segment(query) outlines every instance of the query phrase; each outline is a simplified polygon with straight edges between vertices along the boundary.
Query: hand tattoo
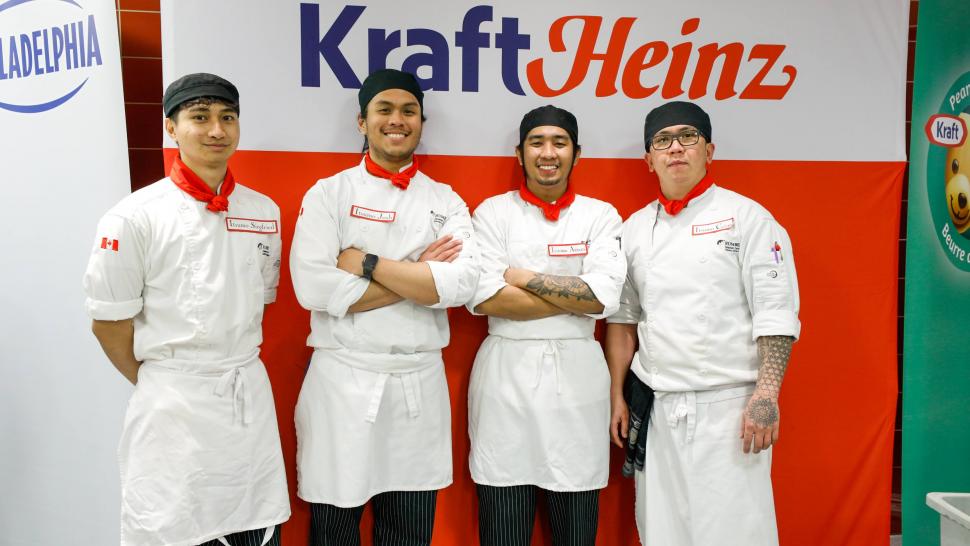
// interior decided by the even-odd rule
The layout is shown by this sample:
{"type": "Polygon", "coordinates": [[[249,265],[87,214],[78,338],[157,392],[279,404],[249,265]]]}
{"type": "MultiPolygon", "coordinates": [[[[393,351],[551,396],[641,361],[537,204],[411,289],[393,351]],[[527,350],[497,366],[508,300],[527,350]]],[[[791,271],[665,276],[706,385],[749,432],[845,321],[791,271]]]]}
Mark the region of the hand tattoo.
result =
{"type": "Polygon", "coordinates": [[[766,398],[760,398],[751,401],[748,410],[748,418],[760,427],[769,427],[773,425],[778,421],[779,413],[777,404],[773,400],[766,398]]]}
{"type": "Polygon", "coordinates": [[[572,276],[560,276],[537,273],[534,278],[527,283],[525,288],[539,296],[548,295],[552,295],[568,299],[573,298],[580,301],[596,301],[596,298],[589,286],[580,278],[572,276]]]}

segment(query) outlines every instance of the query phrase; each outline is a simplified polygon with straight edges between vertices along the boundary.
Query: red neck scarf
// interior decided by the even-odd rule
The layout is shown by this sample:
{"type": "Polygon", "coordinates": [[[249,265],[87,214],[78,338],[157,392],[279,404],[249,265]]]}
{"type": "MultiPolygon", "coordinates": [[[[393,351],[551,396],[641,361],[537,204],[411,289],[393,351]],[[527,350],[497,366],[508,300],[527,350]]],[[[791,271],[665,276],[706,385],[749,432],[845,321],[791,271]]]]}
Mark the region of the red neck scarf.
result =
{"type": "Polygon", "coordinates": [[[227,211],[229,203],[228,198],[235,188],[235,181],[231,171],[228,167],[218,195],[195,173],[181,161],[180,157],[176,156],[170,174],[170,178],[179,188],[192,197],[199,201],[207,203],[206,209],[215,212],[227,211]]]}
{"type": "Polygon", "coordinates": [[[708,174],[700,181],[680,200],[671,200],[666,198],[661,190],[658,198],[667,213],[672,216],[676,215],[687,206],[692,199],[702,194],[713,185],[713,178],[708,174]]]}
{"type": "Polygon", "coordinates": [[[403,190],[407,189],[411,180],[417,172],[418,168],[418,160],[416,156],[412,156],[412,162],[410,167],[398,173],[393,173],[385,169],[372,160],[368,151],[365,155],[365,164],[367,172],[374,176],[388,180],[395,186],[403,190]]]}
{"type": "Polygon", "coordinates": [[[549,203],[539,198],[529,190],[525,181],[523,181],[520,186],[519,193],[522,199],[527,202],[540,208],[545,218],[551,221],[557,221],[559,217],[561,210],[572,204],[575,199],[575,194],[570,184],[565,191],[554,203],[549,203]]]}

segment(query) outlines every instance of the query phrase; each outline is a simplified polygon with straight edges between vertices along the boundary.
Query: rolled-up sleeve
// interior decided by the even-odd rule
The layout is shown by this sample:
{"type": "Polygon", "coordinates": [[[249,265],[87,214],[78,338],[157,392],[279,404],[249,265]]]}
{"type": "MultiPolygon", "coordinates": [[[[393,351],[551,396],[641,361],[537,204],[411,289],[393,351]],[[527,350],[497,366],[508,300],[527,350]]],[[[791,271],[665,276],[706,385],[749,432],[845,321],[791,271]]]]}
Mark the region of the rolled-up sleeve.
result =
{"type": "Polygon", "coordinates": [[[477,208],[473,217],[473,225],[480,253],[480,274],[475,292],[471,299],[466,306],[472,314],[482,315],[474,311],[476,307],[494,296],[507,285],[504,279],[504,272],[509,266],[509,258],[503,242],[504,236],[500,228],[501,220],[497,214],[494,199],[488,199],[477,208]]]}
{"type": "Polygon", "coordinates": [[[129,319],[141,312],[143,305],[145,242],[141,232],[130,219],[110,212],[100,220],[83,281],[83,285],[86,296],[85,307],[91,319],[113,321],[129,319]]]}
{"type": "Polygon", "coordinates": [[[632,241],[631,228],[632,218],[623,224],[621,240],[621,246],[626,259],[627,269],[626,278],[621,290],[617,311],[607,318],[607,323],[628,324],[636,324],[640,322],[642,315],[642,310],[639,298],[638,287],[634,280],[633,265],[635,261],[631,251],[635,246],[632,241]]]}
{"type": "Polygon", "coordinates": [[[758,337],[773,335],[791,336],[797,339],[800,333],[798,285],[791,243],[787,233],[770,215],[755,220],[750,231],[742,242],[742,276],[747,301],[752,317],[752,336],[755,341],[758,337]]]}
{"type": "Polygon", "coordinates": [[[320,180],[305,195],[296,225],[290,253],[290,267],[295,294],[301,306],[310,311],[325,312],[337,318],[345,316],[349,307],[359,300],[367,288],[369,281],[336,268],[336,261],[340,251],[339,231],[334,210],[336,206],[335,199],[328,195],[320,180]]]}
{"type": "Polygon", "coordinates": [[[474,230],[468,209],[463,200],[453,191],[449,190],[449,198],[448,217],[439,233],[443,235],[451,234],[462,239],[463,243],[459,256],[452,262],[428,262],[434,281],[439,301],[428,307],[440,309],[464,305],[474,296],[479,278],[479,251],[474,230]]]}
{"type": "Polygon", "coordinates": [[[280,232],[282,228],[280,218],[279,207],[274,207],[274,217],[279,228],[275,234],[270,235],[270,254],[264,262],[261,272],[263,278],[264,294],[264,304],[270,304],[276,301],[280,275],[281,257],[281,245],[282,247],[280,232]]]}
{"type": "Polygon", "coordinates": [[[620,241],[622,222],[619,215],[614,208],[610,206],[604,210],[592,225],[587,256],[585,257],[580,278],[590,287],[597,299],[604,307],[603,312],[596,314],[587,314],[590,318],[597,319],[608,317],[617,311],[626,273],[626,260],[620,248],[620,241]]]}

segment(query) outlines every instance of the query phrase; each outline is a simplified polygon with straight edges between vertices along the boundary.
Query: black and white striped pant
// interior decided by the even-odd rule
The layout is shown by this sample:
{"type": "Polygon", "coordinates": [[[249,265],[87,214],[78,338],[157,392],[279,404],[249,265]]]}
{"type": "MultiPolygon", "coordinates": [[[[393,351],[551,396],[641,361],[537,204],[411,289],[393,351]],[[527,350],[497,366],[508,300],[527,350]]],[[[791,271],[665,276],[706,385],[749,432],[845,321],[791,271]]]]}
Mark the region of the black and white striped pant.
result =
{"type": "Polygon", "coordinates": [[[498,487],[477,484],[476,487],[479,499],[479,529],[481,546],[530,546],[535,519],[537,491],[542,490],[546,496],[554,546],[594,546],[597,532],[599,490],[572,492],[558,492],[543,490],[533,485],[498,487]]]}
{"type": "MultiPolygon", "coordinates": [[[[231,546],[262,546],[266,530],[265,528],[240,532],[224,536],[223,539],[231,546]]],[[[280,525],[277,525],[270,540],[266,546],[281,546],[280,525]]],[[[225,546],[217,539],[205,543],[199,546],[225,546]]]]}
{"type": "MultiPolygon", "coordinates": [[[[430,546],[433,531],[437,491],[415,491],[413,492],[387,492],[376,495],[371,499],[374,516],[374,546],[430,546]]],[[[357,546],[361,545],[360,530],[360,521],[364,506],[349,508],[340,508],[329,504],[311,503],[311,516],[310,546],[357,546]]]]}

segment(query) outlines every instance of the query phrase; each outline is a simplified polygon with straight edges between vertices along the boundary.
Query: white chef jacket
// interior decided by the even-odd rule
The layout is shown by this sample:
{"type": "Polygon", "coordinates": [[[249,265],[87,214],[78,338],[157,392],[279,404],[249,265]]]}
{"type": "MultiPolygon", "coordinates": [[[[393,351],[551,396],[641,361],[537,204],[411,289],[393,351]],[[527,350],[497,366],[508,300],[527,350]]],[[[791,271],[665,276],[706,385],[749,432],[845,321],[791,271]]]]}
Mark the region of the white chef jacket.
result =
{"type": "Polygon", "coordinates": [[[771,335],[799,337],[797,278],[788,234],[761,205],[737,193],[713,185],[678,214],[671,217],[656,200],[637,212],[624,223],[622,245],[628,261],[628,272],[619,309],[607,322],[637,324],[639,348],[630,367],[639,378],[657,391],[703,390],[756,382],[759,365],[756,338],[771,335]]]}
{"type": "Polygon", "coordinates": [[[561,212],[558,222],[546,220],[540,208],[525,202],[516,190],[485,200],[475,212],[474,227],[482,249],[482,272],[476,292],[467,306],[470,311],[505,287],[504,272],[510,266],[553,275],[577,276],[588,285],[604,308],[602,314],[560,315],[541,319],[521,321],[489,316],[489,334],[475,358],[469,390],[469,432],[471,440],[470,469],[474,482],[492,486],[535,485],[552,491],[582,491],[605,487],[608,479],[609,447],[609,374],[600,344],[593,339],[595,321],[616,311],[625,275],[625,258],[619,247],[621,220],[614,207],[602,201],[581,196],[561,212]]]}
{"type": "Polygon", "coordinates": [[[400,490],[428,490],[446,487],[452,480],[449,401],[440,350],[450,342],[446,308],[462,305],[472,296],[478,279],[478,251],[467,206],[451,188],[417,172],[406,191],[368,173],[362,161],[359,165],[317,182],[305,195],[294,235],[290,260],[295,293],[302,306],[311,311],[311,333],[306,343],[316,349],[295,410],[298,438],[298,495],[305,500],[347,507],[360,505],[379,492],[400,490]],[[352,247],[393,260],[416,261],[429,244],[448,233],[463,239],[462,251],[454,263],[428,262],[440,301],[428,307],[406,300],[374,310],[348,314],[347,309],[361,297],[370,281],[336,268],[336,258],[343,249],[352,247]]]}
{"type": "Polygon", "coordinates": [[[259,357],[263,305],[275,301],[280,262],[279,209],[269,198],[238,183],[229,198],[228,212],[213,213],[166,178],[126,197],[101,219],[84,280],[87,313],[95,320],[134,320],[134,355],[141,363],[133,396],[129,402],[119,450],[122,484],[122,545],[196,545],[233,532],[275,525],[289,519],[290,509],[270,383],[259,357]]]}

